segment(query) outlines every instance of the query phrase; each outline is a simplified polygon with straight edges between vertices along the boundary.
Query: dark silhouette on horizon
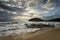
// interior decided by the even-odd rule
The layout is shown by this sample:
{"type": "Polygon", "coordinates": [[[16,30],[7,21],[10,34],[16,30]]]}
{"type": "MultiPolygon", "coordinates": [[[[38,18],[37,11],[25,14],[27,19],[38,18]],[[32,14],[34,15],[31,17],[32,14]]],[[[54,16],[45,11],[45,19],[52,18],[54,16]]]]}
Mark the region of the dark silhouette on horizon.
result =
{"type": "Polygon", "coordinates": [[[60,18],[57,18],[49,20],[45,20],[38,18],[31,18],[33,19],[29,19],[29,21],[38,21],[36,22],[45,21],[49,21],[56,22],[60,22],[60,18]]]}
{"type": "Polygon", "coordinates": [[[39,18],[31,18],[33,19],[29,19],[29,21],[45,21],[39,18]]]}

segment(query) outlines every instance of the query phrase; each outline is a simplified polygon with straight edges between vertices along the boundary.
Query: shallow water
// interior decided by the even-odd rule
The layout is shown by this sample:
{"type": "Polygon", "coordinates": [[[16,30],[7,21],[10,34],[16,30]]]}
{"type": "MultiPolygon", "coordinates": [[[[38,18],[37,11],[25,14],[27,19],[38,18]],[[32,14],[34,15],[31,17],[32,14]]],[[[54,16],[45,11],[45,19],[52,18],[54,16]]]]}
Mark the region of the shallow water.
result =
{"type": "MultiPolygon", "coordinates": [[[[55,22],[49,22],[51,23],[48,22],[21,22],[23,23],[13,24],[4,24],[4,26],[0,26],[0,36],[2,36],[13,35],[17,34],[17,35],[25,33],[33,32],[41,29],[39,28],[27,28],[25,24],[24,26],[25,23],[29,23],[30,26],[30,23],[33,23],[31,24],[36,23],[37,24],[42,23],[46,24],[49,23],[51,26],[51,24],[55,24],[55,22]]],[[[60,24],[60,23],[56,22],[56,25],[55,25],[57,29],[59,25],[57,24],[60,24]]]]}
{"type": "Polygon", "coordinates": [[[19,25],[18,23],[18,26],[14,25],[16,26],[11,25],[13,26],[4,27],[0,27],[0,36],[3,36],[12,35],[16,34],[17,35],[25,33],[33,32],[39,30],[41,28],[28,28],[24,25],[19,25]]]}

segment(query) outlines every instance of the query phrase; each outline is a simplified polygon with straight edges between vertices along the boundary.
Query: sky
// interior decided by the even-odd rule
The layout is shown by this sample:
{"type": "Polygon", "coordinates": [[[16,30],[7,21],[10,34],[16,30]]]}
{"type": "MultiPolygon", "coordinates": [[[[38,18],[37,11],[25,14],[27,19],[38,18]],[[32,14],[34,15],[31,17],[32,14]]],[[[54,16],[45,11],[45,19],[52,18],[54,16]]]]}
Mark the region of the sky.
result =
{"type": "MultiPolygon", "coordinates": [[[[29,5],[32,5],[32,9],[30,8],[30,10],[27,14],[31,11],[33,13],[35,13],[35,18],[36,16],[44,20],[50,20],[56,18],[60,18],[60,7],[59,3],[60,5],[60,0],[40,0],[40,3],[35,5],[34,8],[32,4],[29,5]],[[32,11],[33,10],[35,11],[32,11]]],[[[28,9],[29,11],[29,8],[27,8],[28,9]]]]}
{"type": "Polygon", "coordinates": [[[60,0],[11,0],[13,1],[9,0],[10,1],[5,0],[1,1],[3,0],[0,0],[0,19],[20,19],[18,20],[25,19],[29,19],[35,17],[37,17],[44,20],[50,20],[56,18],[60,18],[60,0]]]}

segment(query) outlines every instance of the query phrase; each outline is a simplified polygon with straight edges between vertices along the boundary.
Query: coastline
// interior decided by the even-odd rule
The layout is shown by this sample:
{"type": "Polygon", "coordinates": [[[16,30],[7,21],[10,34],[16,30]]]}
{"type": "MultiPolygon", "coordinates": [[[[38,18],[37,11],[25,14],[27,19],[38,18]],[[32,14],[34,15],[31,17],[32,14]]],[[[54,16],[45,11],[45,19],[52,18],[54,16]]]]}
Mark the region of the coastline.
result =
{"type": "Polygon", "coordinates": [[[8,36],[0,37],[0,40],[60,40],[59,36],[60,38],[60,29],[52,28],[48,28],[50,29],[43,29],[33,32],[24,34],[24,33],[20,35],[8,36]]]}

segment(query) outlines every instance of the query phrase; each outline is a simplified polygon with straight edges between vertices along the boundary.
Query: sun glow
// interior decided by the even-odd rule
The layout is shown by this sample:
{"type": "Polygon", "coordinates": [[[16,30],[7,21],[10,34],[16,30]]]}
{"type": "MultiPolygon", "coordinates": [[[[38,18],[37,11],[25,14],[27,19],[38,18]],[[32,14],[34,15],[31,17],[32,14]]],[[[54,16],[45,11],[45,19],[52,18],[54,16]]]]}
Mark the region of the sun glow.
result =
{"type": "Polygon", "coordinates": [[[29,19],[33,17],[22,16],[18,16],[11,19],[29,19]]]}

